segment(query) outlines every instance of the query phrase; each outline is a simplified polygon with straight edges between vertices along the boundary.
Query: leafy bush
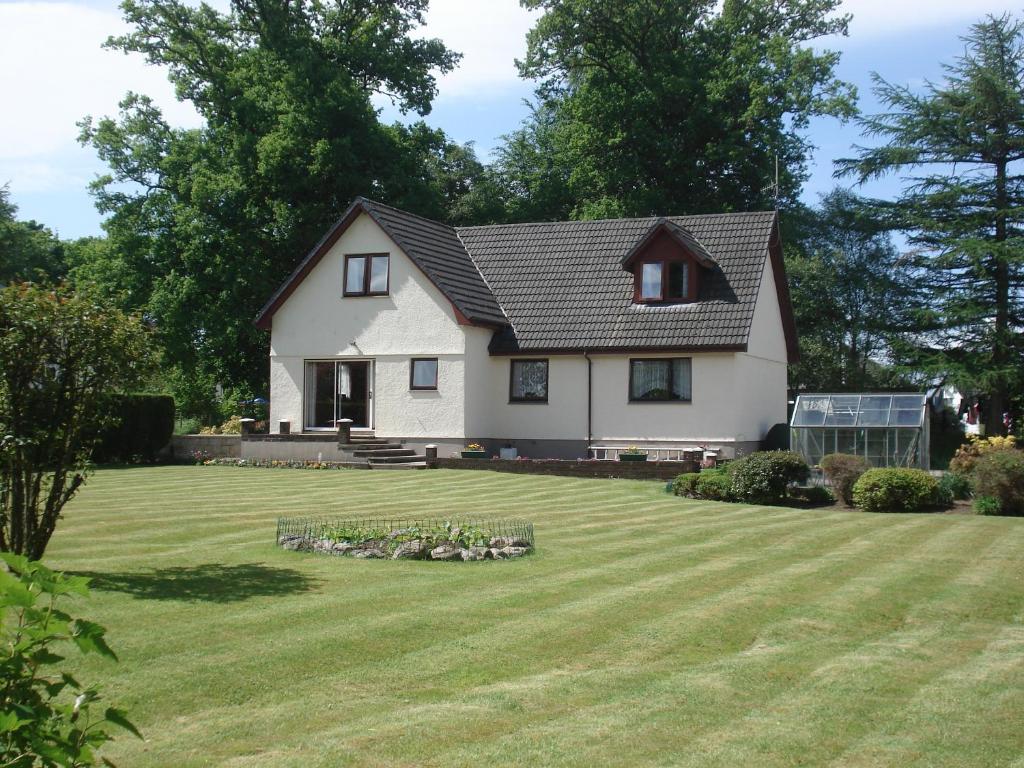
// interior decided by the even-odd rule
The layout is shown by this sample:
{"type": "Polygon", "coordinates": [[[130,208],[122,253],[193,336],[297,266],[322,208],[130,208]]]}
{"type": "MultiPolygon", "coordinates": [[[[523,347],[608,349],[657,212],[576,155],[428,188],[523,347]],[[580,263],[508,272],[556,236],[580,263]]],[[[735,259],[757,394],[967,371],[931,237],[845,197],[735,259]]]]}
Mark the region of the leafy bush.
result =
{"type": "Polygon", "coordinates": [[[922,469],[886,468],[884,469],[871,469],[863,474],[853,487],[853,499],[856,506],[868,512],[918,512],[937,506],[940,500],[937,480],[922,469]]]}
{"type": "Polygon", "coordinates": [[[948,494],[951,499],[961,500],[970,498],[973,492],[969,477],[951,472],[947,472],[939,479],[939,485],[943,492],[948,494]]]}
{"type": "Polygon", "coordinates": [[[862,457],[848,454],[836,453],[824,456],[821,461],[821,466],[826,478],[838,497],[848,506],[853,506],[853,487],[856,482],[870,467],[869,463],[862,457]]]}
{"type": "Polygon", "coordinates": [[[732,480],[731,487],[732,495],[737,499],[760,504],[771,504],[785,500],[787,487],[792,483],[801,483],[808,479],[810,470],[806,462],[798,454],[787,451],[755,452],[734,463],[729,470],[732,480]]]}
{"type": "Polygon", "coordinates": [[[173,398],[167,395],[128,394],[111,396],[108,400],[113,423],[101,433],[98,446],[93,453],[93,461],[100,463],[117,462],[126,463],[140,460],[151,463],[155,461],[160,450],[166,446],[174,432],[175,414],[175,404],[173,398]]]}
{"type": "Polygon", "coordinates": [[[732,498],[731,489],[732,483],[728,473],[725,469],[708,469],[699,473],[695,486],[696,495],[700,498],[712,500],[726,501],[732,498]]]}
{"type": "Polygon", "coordinates": [[[21,768],[36,766],[89,766],[101,764],[95,751],[113,738],[105,727],[113,724],[142,738],[123,711],[109,706],[101,716],[93,709],[101,699],[96,687],[84,687],[69,673],[45,675],[43,670],[65,660],[52,649],[74,644],[81,653],[96,653],[116,661],[116,657],[105,641],[103,627],[82,619],[73,619],[55,606],[60,598],[70,595],[88,595],[87,580],[81,577],[69,577],[19,555],[0,553],[7,569],[0,569],[0,694],[0,765],[21,768]]]}
{"type": "Polygon", "coordinates": [[[1024,452],[1000,450],[987,453],[978,458],[971,475],[971,482],[978,497],[990,497],[999,501],[999,514],[1019,516],[1024,514],[1024,452]]]}
{"type": "Polygon", "coordinates": [[[1011,436],[1004,437],[996,436],[988,438],[980,438],[974,434],[968,437],[969,442],[961,446],[956,452],[949,465],[949,470],[957,475],[970,476],[979,458],[990,453],[1010,451],[1015,450],[1015,438],[1011,436]]]}
{"type": "Polygon", "coordinates": [[[813,505],[828,505],[835,503],[835,498],[832,492],[827,488],[823,486],[809,486],[807,487],[799,487],[791,490],[790,495],[813,505]]]}
{"type": "Polygon", "coordinates": [[[235,414],[219,425],[200,428],[200,434],[205,435],[241,435],[241,417],[235,414]]]}
{"type": "Polygon", "coordinates": [[[994,516],[1002,514],[1002,508],[999,499],[988,496],[980,496],[975,498],[973,506],[975,512],[979,515],[983,515],[994,516]]]}
{"type": "Polygon", "coordinates": [[[695,496],[697,483],[701,473],[686,473],[678,475],[672,482],[672,490],[674,494],[678,496],[691,497],[695,496]]]}

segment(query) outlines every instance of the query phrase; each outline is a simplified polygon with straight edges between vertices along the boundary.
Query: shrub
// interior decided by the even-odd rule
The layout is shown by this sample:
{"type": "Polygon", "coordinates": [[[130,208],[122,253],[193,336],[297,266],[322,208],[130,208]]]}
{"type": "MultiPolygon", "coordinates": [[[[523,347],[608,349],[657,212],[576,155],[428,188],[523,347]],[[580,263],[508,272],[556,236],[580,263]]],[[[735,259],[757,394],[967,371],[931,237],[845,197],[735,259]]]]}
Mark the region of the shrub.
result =
{"type": "Polygon", "coordinates": [[[72,618],[56,607],[59,600],[72,595],[87,595],[86,579],[55,572],[22,556],[2,553],[0,557],[8,568],[0,568],[0,693],[0,766],[93,766],[101,763],[95,751],[112,739],[105,726],[115,725],[141,737],[124,712],[112,707],[96,711],[101,698],[96,688],[83,686],[69,674],[45,671],[64,660],[56,651],[75,646],[82,653],[97,653],[116,661],[116,657],[105,641],[103,627],[88,621],[72,618]]]}
{"type": "Polygon", "coordinates": [[[984,515],[993,516],[1002,514],[1002,509],[999,499],[988,496],[980,496],[975,498],[973,506],[975,512],[979,515],[984,515]]]}
{"type": "Polygon", "coordinates": [[[824,456],[821,461],[821,466],[826,478],[838,497],[847,506],[853,506],[853,487],[856,481],[871,467],[863,457],[848,454],[836,453],[824,456]]]}
{"type": "Polygon", "coordinates": [[[798,498],[812,505],[829,505],[835,503],[835,498],[832,492],[827,488],[823,486],[809,486],[792,489],[791,496],[798,498]]]}
{"type": "Polygon", "coordinates": [[[957,475],[968,476],[972,474],[975,465],[979,458],[990,453],[1012,451],[1015,447],[1015,438],[1011,436],[1004,437],[996,436],[989,438],[980,438],[971,434],[969,442],[959,447],[949,464],[949,470],[957,475]]]}
{"type": "Polygon", "coordinates": [[[686,473],[678,475],[672,482],[672,492],[678,496],[691,497],[695,496],[697,483],[701,473],[693,473],[686,473]]]}
{"type": "Polygon", "coordinates": [[[886,468],[884,469],[871,469],[863,474],[853,487],[853,500],[857,507],[869,512],[917,512],[936,506],[939,501],[938,482],[924,470],[900,468],[886,468]]]}
{"type": "Polygon", "coordinates": [[[701,498],[711,500],[726,501],[731,499],[731,482],[728,472],[724,469],[709,469],[699,473],[695,486],[696,495],[701,498]]]}
{"type": "Polygon", "coordinates": [[[241,417],[235,414],[219,425],[209,426],[201,428],[199,433],[203,435],[237,435],[241,434],[241,417]]]}
{"type": "Polygon", "coordinates": [[[93,461],[100,463],[129,462],[140,460],[151,463],[155,461],[160,450],[166,446],[174,432],[175,414],[175,404],[173,398],[167,395],[128,394],[108,397],[110,412],[112,416],[112,424],[101,432],[98,445],[93,454],[93,461]]]}
{"type": "Polygon", "coordinates": [[[808,479],[810,471],[808,465],[798,454],[787,451],[755,452],[734,463],[730,470],[732,481],[731,491],[734,497],[741,500],[762,504],[777,503],[785,499],[787,487],[792,483],[801,483],[808,479]]]}
{"type": "Polygon", "coordinates": [[[1024,452],[1014,450],[1010,451],[1001,450],[987,453],[977,459],[971,477],[975,493],[980,497],[991,497],[999,501],[999,514],[1019,516],[1024,514],[1024,452]]]}
{"type": "Polygon", "coordinates": [[[951,472],[947,472],[939,479],[939,485],[943,492],[948,494],[951,499],[961,500],[970,498],[972,494],[972,487],[969,477],[951,472]]]}

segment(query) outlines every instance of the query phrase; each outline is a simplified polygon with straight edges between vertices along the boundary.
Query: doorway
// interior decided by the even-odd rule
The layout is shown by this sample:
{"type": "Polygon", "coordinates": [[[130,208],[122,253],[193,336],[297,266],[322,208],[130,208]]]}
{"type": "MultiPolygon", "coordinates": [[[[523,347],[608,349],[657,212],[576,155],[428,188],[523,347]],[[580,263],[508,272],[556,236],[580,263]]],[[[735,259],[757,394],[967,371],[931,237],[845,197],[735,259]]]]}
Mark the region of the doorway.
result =
{"type": "Polygon", "coordinates": [[[355,360],[351,361],[306,361],[305,366],[305,403],[304,430],[335,430],[335,420],[344,418],[351,419],[353,428],[370,428],[372,424],[372,360],[355,360]]]}

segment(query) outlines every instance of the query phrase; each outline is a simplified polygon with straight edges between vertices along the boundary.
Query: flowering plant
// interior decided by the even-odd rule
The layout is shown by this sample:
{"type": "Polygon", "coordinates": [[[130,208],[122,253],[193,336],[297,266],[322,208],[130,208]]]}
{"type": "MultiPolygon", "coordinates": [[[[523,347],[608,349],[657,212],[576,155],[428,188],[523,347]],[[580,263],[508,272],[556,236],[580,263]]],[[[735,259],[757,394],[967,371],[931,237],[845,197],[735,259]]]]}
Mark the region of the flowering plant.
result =
{"type": "Polygon", "coordinates": [[[466,448],[466,450],[471,451],[480,451],[484,450],[483,446],[477,443],[470,443],[466,448]]]}
{"type": "Polygon", "coordinates": [[[645,453],[645,451],[642,451],[639,447],[634,445],[635,446],[630,446],[621,453],[629,455],[639,455],[645,453]]]}

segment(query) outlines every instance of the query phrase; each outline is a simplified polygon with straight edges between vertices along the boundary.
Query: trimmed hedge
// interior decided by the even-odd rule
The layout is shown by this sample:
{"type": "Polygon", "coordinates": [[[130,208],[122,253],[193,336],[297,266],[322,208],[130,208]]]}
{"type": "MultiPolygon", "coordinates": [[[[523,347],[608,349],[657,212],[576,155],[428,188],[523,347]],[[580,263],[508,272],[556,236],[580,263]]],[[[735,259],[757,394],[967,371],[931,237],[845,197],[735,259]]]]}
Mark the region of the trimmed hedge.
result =
{"type": "Polygon", "coordinates": [[[672,490],[675,495],[680,496],[691,497],[695,495],[696,491],[696,486],[700,476],[699,473],[694,472],[692,473],[684,473],[677,476],[672,482],[672,490]]]}
{"type": "Polygon", "coordinates": [[[102,432],[92,457],[93,461],[99,463],[125,463],[141,461],[151,463],[156,461],[159,451],[167,445],[173,433],[175,410],[174,398],[167,395],[128,394],[111,396],[109,405],[113,417],[112,424],[102,432]]]}
{"type": "Polygon", "coordinates": [[[733,463],[728,470],[731,480],[731,494],[738,500],[759,504],[776,504],[785,500],[788,485],[806,482],[810,473],[810,469],[805,460],[797,454],[789,451],[767,451],[753,453],[733,463]]]}
{"type": "Polygon", "coordinates": [[[924,470],[901,468],[868,469],[853,486],[853,499],[856,506],[868,512],[920,512],[939,505],[940,499],[938,481],[924,470]]]}
{"type": "Polygon", "coordinates": [[[728,472],[724,469],[704,469],[698,476],[695,486],[696,495],[700,498],[721,501],[727,501],[732,499],[731,488],[732,482],[728,472]]]}

